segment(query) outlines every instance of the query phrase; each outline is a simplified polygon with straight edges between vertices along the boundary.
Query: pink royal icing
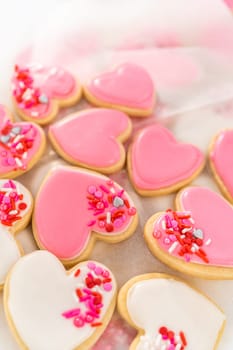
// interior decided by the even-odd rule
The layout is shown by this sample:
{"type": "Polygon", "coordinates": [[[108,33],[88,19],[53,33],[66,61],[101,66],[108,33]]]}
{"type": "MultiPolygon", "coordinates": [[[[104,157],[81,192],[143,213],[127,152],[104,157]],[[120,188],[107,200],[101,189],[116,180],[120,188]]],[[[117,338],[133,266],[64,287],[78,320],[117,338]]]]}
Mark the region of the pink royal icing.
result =
{"type": "Polygon", "coordinates": [[[129,63],[120,65],[115,71],[102,74],[92,79],[87,88],[92,95],[99,100],[107,103],[124,106],[136,109],[141,109],[145,110],[152,109],[154,102],[154,94],[155,94],[153,82],[145,69],[139,66],[129,63]]]}
{"type": "MultiPolygon", "coordinates": [[[[208,264],[218,266],[223,266],[228,267],[233,265],[233,249],[231,243],[231,234],[233,222],[233,209],[225,199],[224,199],[218,194],[206,188],[198,187],[188,187],[180,192],[179,201],[181,207],[181,211],[189,212],[193,221],[197,236],[204,243],[197,247],[203,250],[208,261],[204,261],[200,256],[194,253],[190,255],[190,259],[186,259],[187,263],[189,261],[197,263],[208,264]]],[[[166,214],[161,216],[155,224],[154,231],[154,235],[160,247],[174,256],[184,260],[184,257],[179,254],[181,247],[179,243],[174,249],[171,249],[174,240],[167,241],[168,236],[165,232],[163,222],[166,214]],[[156,231],[160,233],[159,235],[156,235],[156,231]]]]}
{"type": "Polygon", "coordinates": [[[132,204],[131,200],[121,187],[104,176],[82,169],[66,167],[60,167],[53,170],[40,189],[35,205],[34,218],[34,230],[38,243],[61,259],[75,259],[84,251],[90,240],[92,231],[104,236],[116,238],[116,236],[126,232],[131,224],[136,211],[132,204]]]}
{"type": "Polygon", "coordinates": [[[214,169],[227,189],[231,196],[233,196],[233,180],[232,176],[233,162],[233,130],[224,130],[217,136],[210,154],[210,158],[214,166],[214,169]]]}
{"type": "Polygon", "coordinates": [[[45,67],[40,64],[35,64],[23,68],[16,66],[14,75],[12,79],[12,87],[14,99],[18,108],[31,118],[40,119],[48,116],[52,109],[52,103],[54,99],[59,100],[65,100],[77,94],[78,89],[76,81],[72,75],[68,72],[59,67],[45,67]]]}
{"type": "Polygon", "coordinates": [[[56,143],[62,150],[64,152],[76,162],[97,167],[108,167],[113,166],[121,160],[122,154],[122,148],[117,139],[123,133],[130,127],[130,122],[127,116],[122,112],[109,109],[90,109],[74,115],[50,126],[50,133],[56,143]]]}
{"type": "Polygon", "coordinates": [[[142,130],[132,145],[131,152],[131,164],[130,164],[133,181],[138,188],[145,190],[157,190],[169,187],[174,185],[191,177],[202,165],[204,161],[204,157],[200,150],[196,146],[189,144],[184,144],[178,143],[170,131],[156,124],[155,124],[142,130]]]}
{"type": "Polygon", "coordinates": [[[22,122],[12,123],[8,117],[4,106],[0,105],[0,177],[10,172],[20,170],[26,170],[29,164],[36,155],[41,149],[42,142],[44,142],[43,135],[41,129],[37,125],[27,122],[22,122]]]}

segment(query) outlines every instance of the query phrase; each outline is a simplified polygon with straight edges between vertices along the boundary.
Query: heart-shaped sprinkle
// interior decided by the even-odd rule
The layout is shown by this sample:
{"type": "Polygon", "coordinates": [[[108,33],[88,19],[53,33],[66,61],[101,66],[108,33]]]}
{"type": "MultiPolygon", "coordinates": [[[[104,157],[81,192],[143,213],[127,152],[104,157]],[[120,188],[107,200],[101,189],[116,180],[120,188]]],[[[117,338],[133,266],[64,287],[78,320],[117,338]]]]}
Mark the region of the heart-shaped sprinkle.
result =
{"type": "Polygon", "coordinates": [[[129,196],[120,186],[111,180],[104,176],[84,169],[68,167],[63,167],[55,168],[46,179],[38,193],[34,211],[33,230],[36,239],[40,247],[48,250],[65,262],[82,260],[89,250],[89,245],[96,233],[99,239],[116,242],[124,239],[130,236],[135,230],[137,223],[137,213],[129,196]],[[119,203],[123,205],[117,208],[114,205],[115,197],[119,203]]]}
{"type": "Polygon", "coordinates": [[[15,66],[15,71],[12,79],[13,91],[13,99],[18,113],[22,118],[27,120],[30,119],[40,124],[45,124],[52,120],[56,116],[59,106],[67,105],[71,105],[77,102],[81,96],[81,88],[74,77],[68,72],[58,67],[45,67],[39,64],[23,67],[15,66]]]}
{"type": "Polygon", "coordinates": [[[155,124],[141,130],[131,146],[128,155],[128,169],[133,184],[136,190],[142,195],[150,195],[163,194],[174,191],[188,183],[199,174],[203,167],[205,161],[202,153],[195,145],[178,143],[170,131],[159,125],[155,124]]]}
{"type": "Polygon", "coordinates": [[[0,137],[0,141],[5,144],[6,143],[10,140],[10,135],[3,135],[0,137]]]}
{"type": "Polygon", "coordinates": [[[26,348],[31,349],[68,350],[84,346],[84,348],[87,341],[89,348],[96,340],[96,332],[98,328],[99,337],[107,325],[114,310],[116,295],[116,282],[110,270],[103,265],[99,263],[91,261],[84,262],[76,266],[71,270],[67,272],[57,258],[48,252],[44,251],[37,251],[20,259],[11,272],[10,277],[6,285],[7,295],[5,306],[9,317],[8,319],[14,326],[17,331],[17,337],[26,348]]]}
{"type": "Polygon", "coordinates": [[[12,128],[11,131],[12,133],[17,135],[18,134],[21,132],[21,127],[20,126],[16,126],[12,128]]]}
{"type": "Polygon", "coordinates": [[[185,283],[168,275],[152,273],[135,277],[126,283],[119,292],[118,299],[118,308],[121,314],[131,326],[133,324],[136,329],[140,331],[132,344],[137,344],[137,350],[153,349],[158,350],[184,350],[188,349],[211,350],[215,348],[225,322],[225,316],[219,308],[207,297],[195,290],[185,283]]]}
{"type": "Polygon", "coordinates": [[[146,70],[140,66],[130,63],[120,65],[115,71],[104,73],[92,79],[85,89],[85,94],[88,100],[95,105],[99,106],[108,107],[122,110],[131,115],[138,116],[145,116],[151,114],[154,106],[155,96],[155,92],[153,82],[146,70]]]}
{"type": "Polygon", "coordinates": [[[113,206],[117,208],[124,206],[124,202],[122,198],[117,196],[116,196],[113,201],[113,206]]]}
{"type": "Polygon", "coordinates": [[[89,109],[72,115],[52,125],[49,130],[49,137],[56,151],[65,159],[73,164],[87,167],[105,173],[111,173],[121,169],[123,167],[125,159],[125,151],[122,144],[130,135],[132,126],[128,117],[122,112],[109,109],[89,109]]]}

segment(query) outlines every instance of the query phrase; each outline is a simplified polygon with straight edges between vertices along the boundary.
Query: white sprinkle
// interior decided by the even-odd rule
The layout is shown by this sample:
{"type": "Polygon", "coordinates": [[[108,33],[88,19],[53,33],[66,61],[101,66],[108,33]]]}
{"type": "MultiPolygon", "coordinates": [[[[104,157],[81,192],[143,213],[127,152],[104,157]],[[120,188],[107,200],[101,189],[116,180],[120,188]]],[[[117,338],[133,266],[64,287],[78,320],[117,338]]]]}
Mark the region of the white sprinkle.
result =
{"type": "Polygon", "coordinates": [[[195,251],[199,250],[199,246],[195,243],[193,243],[193,247],[197,250],[195,251]]]}
{"type": "Polygon", "coordinates": [[[166,230],[166,223],[164,219],[161,224],[163,230],[166,230]]]}
{"type": "Polygon", "coordinates": [[[191,247],[191,250],[194,254],[196,252],[196,248],[195,247],[191,247]]]}
{"type": "MultiPolygon", "coordinates": [[[[6,188],[5,187],[1,188],[1,191],[4,192],[10,192],[14,189],[10,188],[6,188]]],[[[7,194],[6,193],[6,195],[7,195],[7,194]]]]}
{"type": "Polygon", "coordinates": [[[26,153],[25,151],[22,156],[23,159],[27,159],[28,155],[27,151],[26,153]]]}
{"type": "Polygon", "coordinates": [[[22,143],[18,143],[16,147],[17,150],[20,149],[24,148],[23,147],[22,143]]]}
{"type": "Polygon", "coordinates": [[[211,244],[212,240],[210,239],[208,239],[205,243],[206,246],[209,246],[211,244]]]}
{"type": "Polygon", "coordinates": [[[115,190],[112,186],[110,190],[113,194],[115,194],[115,190]]]}
{"type": "Polygon", "coordinates": [[[177,241],[173,242],[173,243],[168,250],[169,253],[171,254],[176,248],[178,244],[178,242],[177,241]]]}
{"type": "Polygon", "coordinates": [[[32,111],[31,114],[31,116],[36,117],[40,116],[38,115],[40,114],[36,111],[32,111]]]}
{"type": "Polygon", "coordinates": [[[111,222],[111,212],[107,212],[106,215],[106,221],[109,225],[111,222]]]}
{"type": "Polygon", "coordinates": [[[25,86],[24,82],[22,81],[19,82],[19,87],[22,88],[26,87],[25,86]]]}
{"type": "Polygon", "coordinates": [[[19,212],[16,210],[12,210],[8,213],[11,215],[15,215],[19,212]]]}
{"type": "Polygon", "coordinates": [[[20,167],[22,167],[23,164],[19,158],[15,158],[15,160],[16,164],[20,167]]]}
{"type": "Polygon", "coordinates": [[[23,135],[17,135],[14,140],[14,143],[16,143],[20,141],[23,137],[23,135]]]}
{"type": "Polygon", "coordinates": [[[187,231],[188,232],[192,230],[192,227],[188,228],[184,228],[182,231],[183,234],[184,232],[184,235],[187,231]]]}
{"type": "Polygon", "coordinates": [[[175,348],[175,350],[180,350],[181,348],[181,344],[177,344],[175,348]]]}
{"type": "Polygon", "coordinates": [[[193,218],[190,218],[189,220],[193,225],[195,222],[193,218]]]}
{"type": "Polygon", "coordinates": [[[181,235],[180,238],[183,239],[187,236],[184,235],[181,235]]]}

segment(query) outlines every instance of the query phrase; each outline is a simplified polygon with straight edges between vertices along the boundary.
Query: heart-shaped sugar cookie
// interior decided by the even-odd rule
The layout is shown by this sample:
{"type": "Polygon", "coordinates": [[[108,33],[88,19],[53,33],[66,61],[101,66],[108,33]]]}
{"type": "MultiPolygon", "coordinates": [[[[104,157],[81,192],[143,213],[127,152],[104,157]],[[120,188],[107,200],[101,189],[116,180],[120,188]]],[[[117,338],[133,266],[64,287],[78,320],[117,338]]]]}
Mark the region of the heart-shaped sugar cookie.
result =
{"type": "Polygon", "coordinates": [[[32,168],[40,158],[44,151],[46,142],[44,133],[42,129],[34,123],[26,122],[13,122],[9,114],[6,110],[4,106],[0,105],[0,178],[14,178],[21,175],[32,168]]]}
{"type": "Polygon", "coordinates": [[[185,273],[208,279],[233,279],[233,249],[231,243],[231,236],[233,221],[233,208],[223,197],[207,188],[201,187],[187,187],[178,193],[176,201],[177,211],[167,210],[167,212],[158,213],[152,216],[147,222],[145,226],[144,233],[145,239],[152,253],[164,262],[173,268],[185,273]]]}
{"type": "Polygon", "coordinates": [[[222,334],[225,322],[225,316],[221,310],[208,298],[185,283],[171,276],[162,274],[153,273],[134,277],[126,283],[119,292],[118,301],[118,308],[121,314],[131,326],[137,329],[138,335],[130,346],[130,350],[184,350],[188,349],[209,350],[215,350],[222,334]]]}
{"type": "Polygon", "coordinates": [[[12,93],[14,105],[16,110],[22,119],[31,121],[43,125],[48,123],[54,119],[58,112],[60,107],[65,107],[75,104],[81,98],[82,90],[80,85],[71,74],[60,67],[46,67],[41,64],[32,64],[25,67],[16,66],[12,81],[12,93]]]}
{"type": "Polygon", "coordinates": [[[7,278],[4,296],[4,306],[9,326],[20,345],[23,349],[38,350],[84,350],[89,349],[102,333],[107,325],[114,311],[116,295],[116,283],[113,275],[104,265],[91,261],[83,262],[67,272],[57,258],[49,252],[43,251],[36,251],[22,258],[17,262],[7,278]]]}
{"type": "Polygon", "coordinates": [[[131,180],[137,192],[144,196],[149,196],[169,193],[177,190],[190,182],[200,173],[204,166],[205,162],[202,152],[195,145],[178,143],[170,131],[160,125],[154,124],[140,131],[130,147],[128,153],[128,169],[131,180]]]}
{"type": "Polygon", "coordinates": [[[24,229],[28,224],[30,220],[32,212],[33,202],[31,194],[23,185],[16,181],[10,180],[0,180],[0,289],[2,288],[7,274],[10,269],[22,254],[22,250],[20,246],[13,236],[16,232],[24,229]]]}
{"type": "Polygon", "coordinates": [[[85,110],[80,113],[76,113],[50,126],[49,132],[49,136],[52,143],[57,152],[64,158],[73,164],[82,166],[105,173],[111,173],[119,170],[123,167],[125,160],[125,151],[122,143],[130,136],[132,127],[131,122],[125,114],[119,111],[108,109],[100,109],[91,109],[85,110]]]}
{"type": "Polygon", "coordinates": [[[130,115],[140,117],[147,116],[152,113],[155,101],[155,91],[152,79],[144,68],[131,63],[126,63],[121,65],[111,72],[104,73],[92,79],[87,85],[84,90],[85,95],[89,102],[99,107],[104,107],[118,109],[130,115]]]}
{"type": "Polygon", "coordinates": [[[231,172],[233,168],[233,130],[224,130],[214,137],[213,141],[211,142],[209,155],[211,168],[213,172],[215,178],[221,190],[228,200],[233,204],[233,181],[231,172]]]}
{"type": "Polygon", "coordinates": [[[90,252],[96,238],[112,243],[118,242],[127,238],[133,233],[136,228],[138,219],[136,211],[130,198],[123,188],[106,177],[97,173],[87,170],[79,168],[61,166],[53,169],[45,179],[40,189],[36,199],[33,220],[33,232],[36,240],[40,248],[45,249],[54,254],[66,264],[73,263],[84,259],[90,252]]]}

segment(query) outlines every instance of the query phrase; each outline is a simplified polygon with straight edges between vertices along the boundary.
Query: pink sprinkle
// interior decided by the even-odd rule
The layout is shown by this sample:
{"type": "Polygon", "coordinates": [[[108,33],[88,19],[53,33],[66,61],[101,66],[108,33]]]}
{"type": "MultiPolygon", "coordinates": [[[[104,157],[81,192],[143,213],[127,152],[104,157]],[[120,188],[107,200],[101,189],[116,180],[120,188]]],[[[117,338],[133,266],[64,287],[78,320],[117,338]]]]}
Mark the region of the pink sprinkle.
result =
{"type": "Polygon", "coordinates": [[[88,264],[87,265],[90,270],[94,270],[96,266],[94,262],[88,262],[88,264]]]}
{"type": "Polygon", "coordinates": [[[161,238],[162,234],[161,231],[156,229],[153,233],[154,238],[158,239],[161,238]]]}
{"type": "Polygon", "coordinates": [[[104,290],[108,292],[112,290],[112,284],[110,283],[105,283],[103,286],[104,290]]]}
{"type": "Polygon", "coordinates": [[[165,237],[163,241],[165,245],[166,244],[167,245],[171,243],[171,240],[167,237],[165,237]]]}
{"type": "Polygon", "coordinates": [[[73,322],[76,327],[80,328],[84,326],[84,320],[80,319],[82,318],[76,317],[73,322]]]}
{"type": "Polygon", "coordinates": [[[114,227],[119,228],[123,225],[123,221],[119,218],[120,219],[116,219],[114,222],[114,227]]]}
{"type": "Polygon", "coordinates": [[[175,235],[171,234],[170,233],[169,237],[172,242],[175,242],[177,239],[175,235]]]}
{"type": "Polygon", "coordinates": [[[136,213],[136,208],[132,207],[128,209],[128,213],[130,216],[134,216],[136,213]]]}
{"type": "Polygon", "coordinates": [[[96,275],[101,275],[103,271],[102,267],[99,267],[97,266],[94,271],[96,275]]]}
{"type": "Polygon", "coordinates": [[[94,194],[96,198],[102,198],[103,197],[103,193],[101,191],[97,190],[94,194]]]}
{"type": "Polygon", "coordinates": [[[98,225],[100,228],[104,228],[105,226],[105,222],[103,220],[99,220],[98,225]]]}
{"type": "Polygon", "coordinates": [[[68,318],[73,318],[71,317],[78,316],[80,313],[80,309],[73,309],[68,311],[67,311],[63,313],[62,314],[63,317],[68,318]]]}
{"type": "Polygon", "coordinates": [[[96,187],[92,185],[88,186],[88,191],[90,194],[94,194],[96,191],[96,187]]]}
{"type": "Polygon", "coordinates": [[[110,275],[109,271],[105,270],[102,272],[102,275],[104,278],[108,278],[110,275]]]}
{"type": "Polygon", "coordinates": [[[190,262],[191,259],[189,254],[185,254],[185,257],[184,255],[186,262],[190,262]]]}
{"type": "Polygon", "coordinates": [[[87,226],[89,227],[93,226],[96,222],[96,220],[92,220],[88,222],[87,226]]]}
{"type": "Polygon", "coordinates": [[[99,186],[101,190],[102,190],[106,193],[109,194],[109,190],[103,185],[101,185],[99,186]]]}

